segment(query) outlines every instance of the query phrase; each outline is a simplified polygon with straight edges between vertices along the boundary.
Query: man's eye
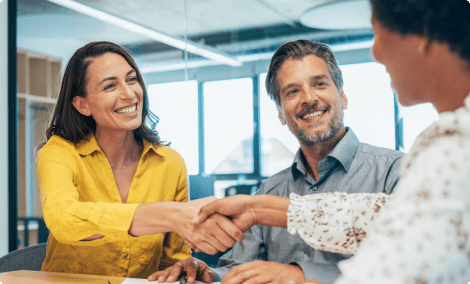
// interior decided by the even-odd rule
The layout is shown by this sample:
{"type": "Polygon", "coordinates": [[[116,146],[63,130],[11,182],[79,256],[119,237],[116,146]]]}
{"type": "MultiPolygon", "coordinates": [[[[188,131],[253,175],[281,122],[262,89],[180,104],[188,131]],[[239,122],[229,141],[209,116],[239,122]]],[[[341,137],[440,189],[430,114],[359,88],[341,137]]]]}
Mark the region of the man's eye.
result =
{"type": "Polygon", "coordinates": [[[320,82],[315,85],[319,87],[326,85],[324,84],[326,83],[321,82],[320,82]]]}
{"type": "Polygon", "coordinates": [[[110,85],[106,85],[104,89],[106,90],[110,89],[116,85],[112,84],[108,84],[110,85]]]}
{"type": "Polygon", "coordinates": [[[294,90],[296,89],[288,91],[287,95],[290,95],[294,94],[298,92],[298,90],[294,90]]]}

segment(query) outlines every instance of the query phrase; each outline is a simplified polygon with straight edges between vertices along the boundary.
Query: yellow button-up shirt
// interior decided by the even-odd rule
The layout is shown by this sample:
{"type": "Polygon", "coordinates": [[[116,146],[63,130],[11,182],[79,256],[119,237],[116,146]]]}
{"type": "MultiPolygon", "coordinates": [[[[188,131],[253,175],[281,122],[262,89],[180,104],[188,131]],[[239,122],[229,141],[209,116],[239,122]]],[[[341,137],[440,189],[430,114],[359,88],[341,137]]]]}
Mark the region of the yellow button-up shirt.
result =
{"type": "Polygon", "coordinates": [[[50,231],[46,257],[42,267],[42,271],[118,276],[122,277],[145,278],[155,271],[165,269],[180,260],[190,256],[190,251],[180,236],[174,233],[166,233],[137,237],[133,237],[127,234],[138,204],[163,201],[188,201],[188,185],[185,164],[181,157],[173,150],[165,146],[156,146],[146,141],[143,144],[144,148],[130,188],[127,203],[122,203],[109,161],[99,146],[93,133],[79,143],[75,144],[57,136],[52,136],[38,154],[38,171],[41,194],[41,199],[45,222],[50,231]],[[91,241],[80,241],[95,234],[103,234],[104,238],[91,241]]]}

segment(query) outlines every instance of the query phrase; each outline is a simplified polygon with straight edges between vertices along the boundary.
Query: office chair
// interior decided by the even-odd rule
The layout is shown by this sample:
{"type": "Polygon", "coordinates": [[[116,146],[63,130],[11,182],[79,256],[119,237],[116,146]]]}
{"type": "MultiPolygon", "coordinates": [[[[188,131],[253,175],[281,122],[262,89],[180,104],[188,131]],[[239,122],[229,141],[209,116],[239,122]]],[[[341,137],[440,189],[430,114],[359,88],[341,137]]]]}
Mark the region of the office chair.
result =
{"type": "Polygon", "coordinates": [[[0,273],[11,271],[21,270],[25,270],[40,271],[46,255],[46,250],[47,242],[42,244],[34,245],[19,249],[8,254],[0,258],[0,273]]]}

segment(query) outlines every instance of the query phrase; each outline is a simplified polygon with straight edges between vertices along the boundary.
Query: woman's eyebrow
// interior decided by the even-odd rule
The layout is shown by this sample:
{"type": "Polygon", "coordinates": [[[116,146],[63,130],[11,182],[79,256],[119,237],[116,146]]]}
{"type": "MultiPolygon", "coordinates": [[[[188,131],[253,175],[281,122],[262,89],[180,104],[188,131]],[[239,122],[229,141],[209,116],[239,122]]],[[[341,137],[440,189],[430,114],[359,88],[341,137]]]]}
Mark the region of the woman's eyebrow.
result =
{"type": "MultiPolygon", "coordinates": [[[[108,77],[99,82],[97,85],[98,86],[105,82],[106,81],[114,80],[118,78],[114,76],[112,77],[108,77]]],[[[133,69],[129,71],[128,71],[126,75],[127,76],[133,73],[135,73],[135,70],[133,69]]]]}

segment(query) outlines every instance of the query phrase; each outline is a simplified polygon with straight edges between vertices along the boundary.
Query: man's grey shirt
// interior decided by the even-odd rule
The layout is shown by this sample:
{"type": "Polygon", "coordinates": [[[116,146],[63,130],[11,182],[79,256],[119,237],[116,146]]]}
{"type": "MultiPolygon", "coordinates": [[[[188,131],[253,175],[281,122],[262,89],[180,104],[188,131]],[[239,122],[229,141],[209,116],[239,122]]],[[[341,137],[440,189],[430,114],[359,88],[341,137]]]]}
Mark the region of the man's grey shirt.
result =
{"type": "MultiPolygon", "coordinates": [[[[291,166],[268,179],[261,185],[258,194],[263,194],[288,197],[291,192],[301,195],[339,191],[350,193],[385,193],[390,194],[398,181],[398,170],[404,153],[361,143],[351,129],[346,128],[347,132],[343,138],[327,156],[319,164],[319,178],[317,182],[307,171],[305,165],[307,164],[303,152],[299,149],[291,166]]],[[[245,233],[245,239],[240,243],[236,243],[232,249],[220,258],[216,272],[217,276],[215,281],[220,281],[234,266],[260,259],[275,262],[289,264],[297,264],[303,271],[306,279],[314,279],[323,284],[334,283],[340,274],[336,264],[340,261],[351,257],[351,255],[333,253],[313,249],[308,245],[297,235],[292,235],[284,228],[255,225],[245,233]]]]}

